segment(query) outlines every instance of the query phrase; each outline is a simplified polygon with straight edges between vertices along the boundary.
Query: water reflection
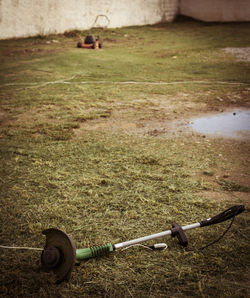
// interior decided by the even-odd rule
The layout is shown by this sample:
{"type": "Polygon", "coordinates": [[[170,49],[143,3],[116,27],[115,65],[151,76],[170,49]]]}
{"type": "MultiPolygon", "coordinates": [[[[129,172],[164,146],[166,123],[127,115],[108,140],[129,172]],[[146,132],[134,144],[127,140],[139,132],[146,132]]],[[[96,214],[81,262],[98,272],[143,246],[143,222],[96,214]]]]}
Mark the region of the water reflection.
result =
{"type": "Polygon", "coordinates": [[[233,110],[229,112],[222,113],[211,116],[193,119],[190,125],[194,130],[200,133],[226,137],[231,138],[250,139],[250,110],[237,109],[239,110],[233,110]]]}

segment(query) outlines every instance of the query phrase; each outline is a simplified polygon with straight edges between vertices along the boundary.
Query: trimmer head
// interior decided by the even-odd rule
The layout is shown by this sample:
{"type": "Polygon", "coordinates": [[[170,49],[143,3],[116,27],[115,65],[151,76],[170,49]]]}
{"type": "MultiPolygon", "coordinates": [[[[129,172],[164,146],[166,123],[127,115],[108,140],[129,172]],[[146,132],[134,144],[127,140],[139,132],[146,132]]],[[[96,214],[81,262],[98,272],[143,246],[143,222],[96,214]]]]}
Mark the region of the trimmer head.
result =
{"type": "Polygon", "coordinates": [[[72,271],[75,264],[76,258],[76,249],[74,244],[71,238],[65,233],[57,229],[51,228],[45,230],[42,232],[46,237],[46,243],[43,251],[41,255],[41,259],[42,269],[46,272],[52,271],[56,274],[57,280],[57,284],[65,280],[69,280],[72,271]]]}

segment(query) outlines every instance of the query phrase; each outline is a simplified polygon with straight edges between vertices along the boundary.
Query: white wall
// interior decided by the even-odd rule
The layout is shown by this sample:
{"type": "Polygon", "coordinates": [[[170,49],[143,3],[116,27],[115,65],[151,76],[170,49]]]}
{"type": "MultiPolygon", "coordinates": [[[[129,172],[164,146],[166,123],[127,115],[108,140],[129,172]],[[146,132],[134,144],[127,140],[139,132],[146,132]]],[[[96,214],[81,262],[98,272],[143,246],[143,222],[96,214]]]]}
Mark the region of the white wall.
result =
{"type": "Polygon", "coordinates": [[[180,5],[180,13],[187,16],[192,17],[199,20],[211,22],[211,21],[220,22],[248,21],[250,21],[250,0],[181,0],[180,5]]]}
{"type": "MultiPolygon", "coordinates": [[[[94,24],[97,15],[106,15],[110,22],[108,26],[112,28],[126,26],[152,24],[162,21],[172,21],[177,13],[179,0],[86,0],[0,0],[0,39],[4,39],[16,37],[23,37],[53,33],[62,33],[69,30],[77,29],[81,30],[90,29],[94,24]]],[[[105,26],[109,23],[105,17],[98,17],[96,25],[105,26]]]]}

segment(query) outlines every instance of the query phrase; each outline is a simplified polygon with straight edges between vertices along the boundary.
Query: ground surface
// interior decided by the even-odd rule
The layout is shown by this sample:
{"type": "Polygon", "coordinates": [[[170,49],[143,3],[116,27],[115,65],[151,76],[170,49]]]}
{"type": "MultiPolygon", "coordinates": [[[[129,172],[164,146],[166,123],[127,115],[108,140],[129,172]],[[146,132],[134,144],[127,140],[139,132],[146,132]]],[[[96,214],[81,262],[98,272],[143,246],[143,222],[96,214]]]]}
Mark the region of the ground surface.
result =
{"type": "MultiPolygon", "coordinates": [[[[0,115],[1,186],[0,245],[43,247],[44,239],[40,232],[49,227],[56,227],[70,234],[79,248],[109,242],[116,243],[168,229],[174,221],[185,225],[209,217],[235,204],[244,204],[247,211],[237,217],[229,233],[218,243],[202,251],[182,249],[174,239],[158,239],[168,243],[169,249],[154,253],[137,246],[102,259],[89,260],[74,268],[70,282],[55,286],[53,275],[40,272],[40,252],[5,249],[1,249],[0,268],[1,296],[8,297],[122,297],[245,297],[249,295],[249,171],[250,141],[208,137],[193,131],[187,127],[193,117],[239,107],[250,108],[249,24],[207,24],[185,20],[169,24],[108,30],[93,30],[92,34],[100,35],[103,41],[103,50],[76,49],[76,43],[89,32],[69,32],[62,36],[51,36],[1,42],[0,94],[1,98],[0,115]]],[[[191,249],[196,249],[214,240],[225,230],[229,222],[214,227],[187,232],[191,249]]]]}

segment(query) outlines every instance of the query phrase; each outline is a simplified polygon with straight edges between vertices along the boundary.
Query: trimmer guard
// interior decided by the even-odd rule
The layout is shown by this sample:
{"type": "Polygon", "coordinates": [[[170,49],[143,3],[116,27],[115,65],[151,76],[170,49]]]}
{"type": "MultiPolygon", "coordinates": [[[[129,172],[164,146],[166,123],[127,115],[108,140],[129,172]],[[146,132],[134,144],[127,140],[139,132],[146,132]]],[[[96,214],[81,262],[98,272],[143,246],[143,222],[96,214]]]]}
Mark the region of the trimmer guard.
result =
{"type": "Polygon", "coordinates": [[[42,232],[46,237],[46,243],[43,251],[41,255],[41,259],[42,269],[46,272],[53,270],[57,278],[57,284],[65,280],[69,280],[76,260],[76,250],[75,245],[71,238],[65,233],[57,229],[51,228],[45,230],[42,232]]]}

